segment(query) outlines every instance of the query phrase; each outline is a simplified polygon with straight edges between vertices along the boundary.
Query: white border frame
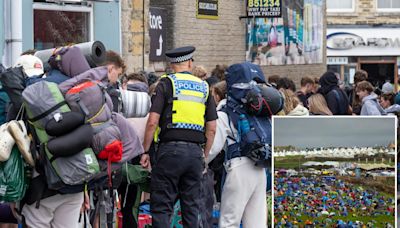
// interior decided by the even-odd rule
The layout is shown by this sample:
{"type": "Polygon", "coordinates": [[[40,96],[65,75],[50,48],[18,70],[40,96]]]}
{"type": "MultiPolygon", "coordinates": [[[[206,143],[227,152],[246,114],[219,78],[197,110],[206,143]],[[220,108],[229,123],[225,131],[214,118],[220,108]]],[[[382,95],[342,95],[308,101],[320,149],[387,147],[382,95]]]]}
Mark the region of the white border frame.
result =
{"type": "Polygon", "coordinates": [[[399,125],[398,120],[396,116],[273,116],[272,119],[272,138],[271,136],[272,144],[271,142],[272,148],[271,147],[272,153],[271,170],[272,176],[271,191],[272,199],[272,209],[271,207],[272,213],[271,220],[272,227],[274,227],[274,200],[275,176],[274,157],[274,153],[275,153],[274,149],[275,145],[274,141],[274,135],[275,119],[299,119],[314,118],[318,119],[326,118],[330,118],[334,119],[339,118],[352,118],[356,119],[361,118],[367,119],[372,118],[391,119],[395,119],[395,123],[394,127],[395,137],[394,136],[395,144],[395,192],[394,196],[395,202],[395,218],[394,222],[395,222],[394,226],[397,227],[398,214],[397,207],[398,209],[397,201],[398,197],[397,192],[398,190],[397,185],[398,181],[397,176],[397,165],[398,159],[397,155],[398,153],[397,148],[398,144],[397,139],[397,128],[399,125]]]}
{"type": "MultiPolygon", "coordinates": [[[[89,21],[90,19],[89,26],[89,41],[87,42],[92,42],[94,38],[94,19],[93,8],[93,4],[90,4],[90,6],[76,5],[64,4],[66,5],[60,5],[52,3],[33,3],[33,10],[42,10],[57,11],[78,12],[82,12],[89,13],[89,21]]],[[[34,16],[34,11],[33,14],[34,16]]]]}
{"type": "MultiPolygon", "coordinates": [[[[400,12],[400,7],[398,8],[378,8],[378,1],[380,0],[375,0],[375,8],[377,13],[396,13],[400,12]]],[[[394,0],[390,0],[392,1],[394,0]]]]}
{"type": "Polygon", "coordinates": [[[326,4],[326,11],[328,14],[333,13],[354,13],[356,12],[356,8],[355,3],[356,5],[356,0],[352,0],[352,7],[351,9],[347,8],[337,9],[329,9],[327,5],[327,1],[326,4]]]}

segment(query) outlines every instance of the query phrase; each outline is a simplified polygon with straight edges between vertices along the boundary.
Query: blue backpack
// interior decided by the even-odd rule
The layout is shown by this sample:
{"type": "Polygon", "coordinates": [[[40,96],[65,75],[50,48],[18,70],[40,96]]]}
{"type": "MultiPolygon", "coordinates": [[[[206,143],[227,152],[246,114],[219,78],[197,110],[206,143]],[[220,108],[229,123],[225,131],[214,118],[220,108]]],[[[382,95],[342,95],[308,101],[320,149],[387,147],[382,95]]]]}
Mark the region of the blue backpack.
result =
{"type": "Polygon", "coordinates": [[[269,115],[257,115],[250,110],[247,102],[248,94],[260,94],[259,97],[262,98],[261,92],[258,90],[260,84],[266,84],[264,75],[260,67],[249,62],[245,62],[240,64],[235,64],[229,67],[226,73],[227,91],[227,103],[222,110],[227,113],[229,120],[235,127],[238,131],[237,137],[231,138],[235,143],[228,145],[226,161],[236,157],[248,157],[256,162],[256,166],[267,167],[271,167],[271,148],[270,150],[272,132],[271,127],[271,115],[275,114],[283,108],[283,98],[276,89],[275,94],[279,94],[278,101],[280,109],[274,109],[273,113],[269,113],[269,115]],[[243,131],[243,120],[246,120],[247,129],[243,131]]]}

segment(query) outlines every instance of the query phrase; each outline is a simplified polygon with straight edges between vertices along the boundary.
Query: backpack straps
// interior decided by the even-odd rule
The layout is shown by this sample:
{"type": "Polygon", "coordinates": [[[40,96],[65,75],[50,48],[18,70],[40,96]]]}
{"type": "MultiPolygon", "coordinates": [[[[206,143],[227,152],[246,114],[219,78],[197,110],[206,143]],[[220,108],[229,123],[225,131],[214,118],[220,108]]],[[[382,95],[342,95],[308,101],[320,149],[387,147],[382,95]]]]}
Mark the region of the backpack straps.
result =
{"type": "Polygon", "coordinates": [[[28,120],[33,123],[34,122],[35,122],[45,117],[50,114],[64,105],[68,104],[67,103],[65,100],[57,104],[43,113],[38,115],[39,116],[32,117],[34,118],[29,118],[28,120]]]}

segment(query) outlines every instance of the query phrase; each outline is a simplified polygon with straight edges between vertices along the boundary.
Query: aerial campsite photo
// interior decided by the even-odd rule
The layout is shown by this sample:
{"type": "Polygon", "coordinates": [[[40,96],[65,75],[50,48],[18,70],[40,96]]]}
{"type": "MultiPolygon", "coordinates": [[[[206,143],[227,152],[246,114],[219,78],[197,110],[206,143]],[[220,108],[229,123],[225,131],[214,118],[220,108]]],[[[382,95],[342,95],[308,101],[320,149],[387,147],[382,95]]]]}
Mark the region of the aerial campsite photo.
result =
{"type": "Polygon", "coordinates": [[[329,118],[320,117],[294,118],[274,118],[273,122],[274,176],[274,186],[273,190],[274,204],[274,227],[380,227],[384,228],[395,227],[396,207],[396,131],[396,117],[383,117],[361,118],[357,117],[329,118]]]}

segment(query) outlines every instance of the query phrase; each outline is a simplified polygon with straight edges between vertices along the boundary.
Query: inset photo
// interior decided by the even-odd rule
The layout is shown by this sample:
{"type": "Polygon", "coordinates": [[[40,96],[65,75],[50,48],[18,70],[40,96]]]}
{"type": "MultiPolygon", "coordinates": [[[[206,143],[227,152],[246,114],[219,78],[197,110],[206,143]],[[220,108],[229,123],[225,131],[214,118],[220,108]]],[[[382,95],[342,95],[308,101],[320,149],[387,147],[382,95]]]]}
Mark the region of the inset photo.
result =
{"type": "Polygon", "coordinates": [[[273,117],[274,185],[273,189],[274,227],[395,227],[396,203],[396,127],[397,121],[396,117],[305,117],[297,118],[273,117]]]}

